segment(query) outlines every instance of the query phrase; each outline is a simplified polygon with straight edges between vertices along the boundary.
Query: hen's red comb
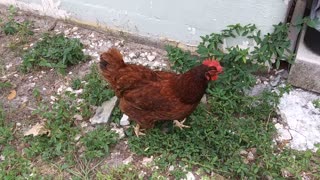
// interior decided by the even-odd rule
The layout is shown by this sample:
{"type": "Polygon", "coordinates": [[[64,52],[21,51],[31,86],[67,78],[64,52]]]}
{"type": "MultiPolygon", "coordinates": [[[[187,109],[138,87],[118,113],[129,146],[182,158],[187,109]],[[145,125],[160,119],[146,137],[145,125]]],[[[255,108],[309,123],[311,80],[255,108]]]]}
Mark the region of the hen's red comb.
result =
{"type": "Polygon", "coordinates": [[[214,66],[215,67],[221,66],[219,62],[219,61],[211,59],[205,59],[202,64],[207,66],[210,67],[214,66]]]}

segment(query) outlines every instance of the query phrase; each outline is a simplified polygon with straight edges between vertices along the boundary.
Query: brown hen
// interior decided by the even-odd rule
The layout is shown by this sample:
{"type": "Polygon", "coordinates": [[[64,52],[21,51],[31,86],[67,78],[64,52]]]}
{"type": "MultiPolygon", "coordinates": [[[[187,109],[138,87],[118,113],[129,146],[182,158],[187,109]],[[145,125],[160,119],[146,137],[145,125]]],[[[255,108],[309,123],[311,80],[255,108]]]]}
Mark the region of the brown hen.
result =
{"type": "Polygon", "coordinates": [[[182,128],[187,126],[183,125],[185,118],[191,114],[196,108],[205,92],[209,81],[218,79],[218,74],[222,72],[222,68],[217,60],[205,60],[202,64],[191,69],[183,74],[178,74],[170,72],[159,71],[155,71],[140,65],[128,64],[124,63],[121,53],[117,49],[113,48],[100,55],[100,67],[102,75],[109,83],[116,94],[120,101],[119,106],[123,113],[128,115],[129,119],[135,121],[137,124],[135,131],[136,135],[143,134],[139,130],[139,128],[148,129],[153,127],[156,121],[173,120],[178,127],[182,128]],[[180,122],[176,120],[184,120],[180,122]]]}

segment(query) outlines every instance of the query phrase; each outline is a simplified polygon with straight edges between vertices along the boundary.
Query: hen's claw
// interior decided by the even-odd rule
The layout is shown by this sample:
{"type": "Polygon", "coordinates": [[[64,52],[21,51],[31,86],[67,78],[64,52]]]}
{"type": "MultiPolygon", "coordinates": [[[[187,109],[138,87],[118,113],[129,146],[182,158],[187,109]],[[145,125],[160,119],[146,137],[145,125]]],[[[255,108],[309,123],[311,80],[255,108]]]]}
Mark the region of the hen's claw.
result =
{"type": "Polygon", "coordinates": [[[135,135],[138,137],[140,136],[138,135],[144,135],[146,134],[139,131],[141,130],[142,132],[143,129],[140,129],[140,125],[138,123],[134,128],[135,135]]]}
{"type": "Polygon", "coordinates": [[[186,118],[180,122],[177,120],[175,120],[173,121],[174,125],[178,127],[182,130],[184,128],[189,128],[191,127],[183,124],[185,122],[186,118]]]}

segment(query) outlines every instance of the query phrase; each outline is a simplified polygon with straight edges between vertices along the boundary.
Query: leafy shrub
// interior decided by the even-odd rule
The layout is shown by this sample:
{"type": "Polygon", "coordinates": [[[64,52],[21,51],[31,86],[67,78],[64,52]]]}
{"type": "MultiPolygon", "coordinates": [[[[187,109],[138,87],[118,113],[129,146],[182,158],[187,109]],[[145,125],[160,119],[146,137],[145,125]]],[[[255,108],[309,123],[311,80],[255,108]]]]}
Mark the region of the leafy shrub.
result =
{"type": "Polygon", "coordinates": [[[41,40],[35,44],[36,45],[23,56],[23,62],[21,68],[23,72],[29,72],[32,68],[39,67],[56,68],[61,73],[65,73],[65,69],[70,66],[78,63],[87,59],[82,50],[84,45],[77,39],[72,39],[65,37],[61,34],[57,35],[44,34],[41,40]]]}

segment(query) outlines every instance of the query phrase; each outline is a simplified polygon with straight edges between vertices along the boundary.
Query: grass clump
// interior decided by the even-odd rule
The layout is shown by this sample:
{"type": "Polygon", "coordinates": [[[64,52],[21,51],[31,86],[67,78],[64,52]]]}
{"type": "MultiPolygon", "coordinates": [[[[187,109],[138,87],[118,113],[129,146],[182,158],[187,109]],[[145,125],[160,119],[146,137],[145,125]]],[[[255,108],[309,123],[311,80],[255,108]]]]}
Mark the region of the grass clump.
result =
{"type": "Polygon", "coordinates": [[[1,29],[4,34],[7,35],[12,35],[19,34],[23,36],[33,35],[33,33],[31,30],[31,25],[32,25],[29,21],[17,22],[15,19],[17,13],[17,9],[13,6],[11,4],[8,8],[8,16],[6,21],[0,21],[1,25],[1,29]]]}
{"type": "Polygon", "coordinates": [[[1,154],[0,167],[0,179],[23,179],[30,178],[30,176],[33,172],[34,171],[30,161],[19,154],[13,146],[11,145],[14,138],[12,131],[13,126],[5,122],[5,114],[1,104],[0,109],[0,150],[1,154]]]}
{"type": "MultiPolygon", "coordinates": [[[[289,172],[291,178],[299,178],[303,172],[307,172],[316,177],[316,173],[311,172],[319,172],[319,155],[308,152],[298,152],[286,149],[279,149],[273,142],[273,137],[276,130],[270,120],[276,116],[276,107],[282,94],[288,92],[289,87],[278,88],[276,92],[266,91],[259,95],[249,96],[244,93],[255,84],[256,79],[253,73],[262,68],[267,64],[275,63],[278,68],[281,61],[292,62],[293,54],[286,48],[290,45],[287,38],[287,24],[280,24],[275,26],[275,31],[262,37],[254,25],[241,26],[237,24],[223,30],[221,34],[213,34],[202,37],[202,42],[198,45],[199,62],[183,61],[189,54],[179,49],[171,47],[167,49],[169,59],[177,70],[184,72],[183,66],[194,65],[209,57],[213,57],[219,60],[224,68],[224,74],[220,75],[218,80],[212,83],[207,90],[207,104],[200,104],[194,113],[188,118],[187,122],[192,128],[182,130],[172,127],[166,134],[158,127],[151,130],[145,137],[130,137],[128,143],[132,151],[140,155],[148,156],[152,155],[157,156],[156,163],[163,171],[167,170],[170,165],[191,169],[197,167],[209,173],[214,172],[232,179],[237,178],[241,179],[250,178],[256,179],[267,178],[284,178],[283,171],[289,172]],[[221,50],[223,39],[237,36],[244,36],[255,41],[257,45],[252,49],[236,46],[221,50]],[[249,159],[240,152],[253,150],[255,151],[254,159],[249,159]]],[[[184,177],[179,173],[170,173],[177,178],[184,177]]]]}
{"type": "Polygon", "coordinates": [[[28,42],[30,38],[34,33],[32,30],[32,25],[33,25],[30,21],[26,20],[22,21],[23,22],[18,22],[15,18],[17,14],[17,9],[13,6],[12,5],[8,7],[8,13],[7,17],[5,21],[1,20],[0,21],[0,29],[5,35],[9,35],[14,36],[14,37],[10,43],[9,46],[10,49],[14,50],[20,47],[28,42]]]}
{"type": "Polygon", "coordinates": [[[67,67],[77,64],[87,59],[82,50],[84,45],[77,39],[72,39],[68,38],[61,34],[57,35],[44,34],[41,40],[35,44],[35,46],[26,53],[23,57],[23,61],[21,67],[22,71],[27,72],[31,71],[31,69],[39,67],[56,68],[60,73],[64,74],[67,67]]]}
{"type": "Polygon", "coordinates": [[[117,167],[109,168],[107,168],[107,173],[99,172],[97,174],[97,179],[99,180],[103,180],[120,179],[133,180],[144,179],[141,177],[139,177],[140,170],[136,167],[133,165],[129,164],[127,165],[121,165],[117,167]]]}
{"type": "Polygon", "coordinates": [[[86,149],[85,156],[89,159],[102,157],[109,154],[110,150],[110,146],[116,144],[118,138],[118,134],[108,128],[104,126],[99,126],[99,127],[92,131],[86,134],[81,140],[84,145],[85,145],[86,149]]]}
{"type": "Polygon", "coordinates": [[[320,99],[315,100],[313,101],[313,105],[317,108],[320,109],[320,99]]]}
{"type": "Polygon", "coordinates": [[[33,137],[26,137],[26,141],[30,144],[30,147],[25,149],[25,153],[26,153],[28,157],[34,157],[39,155],[45,160],[53,160],[58,157],[65,157],[67,162],[73,162],[73,156],[76,149],[76,144],[75,137],[80,131],[78,127],[74,123],[74,115],[81,114],[81,105],[76,103],[76,96],[73,94],[69,94],[69,96],[62,98],[58,98],[54,103],[51,108],[43,104],[35,111],[33,113],[42,117],[40,118],[46,119],[45,124],[45,128],[49,130],[49,134],[33,137]]]}
{"type": "Polygon", "coordinates": [[[82,80],[79,79],[75,79],[72,84],[72,88],[75,89],[83,89],[83,94],[82,92],[81,98],[85,100],[88,104],[96,106],[99,106],[104,102],[108,100],[114,96],[114,92],[107,87],[109,87],[107,82],[102,78],[99,72],[98,68],[96,64],[94,64],[91,68],[91,69],[90,73],[85,76],[82,80]]]}
{"type": "MultiPolygon", "coordinates": [[[[25,139],[31,146],[25,149],[26,155],[31,158],[37,156],[41,156],[43,160],[50,161],[51,162],[57,158],[63,158],[66,163],[70,165],[76,162],[74,155],[78,153],[79,148],[84,147],[84,158],[87,159],[99,158],[108,155],[110,146],[115,144],[118,138],[116,133],[105,127],[101,126],[96,129],[85,134],[79,126],[75,124],[76,118],[80,116],[83,120],[87,120],[93,113],[91,105],[99,105],[104,101],[112,97],[113,93],[107,89],[107,85],[99,76],[96,66],[93,66],[90,73],[84,77],[83,81],[77,79],[73,81],[72,88],[76,90],[83,89],[82,93],[78,94],[67,91],[63,94],[57,97],[53,104],[49,106],[45,104],[41,104],[37,110],[32,113],[42,118],[40,119],[46,119],[45,124],[45,128],[49,130],[49,134],[33,137],[26,137],[25,139]],[[77,144],[79,135],[83,136],[78,140],[82,143],[77,144]]],[[[34,90],[34,97],[39,97],[37,90],[34,90]]]]}

